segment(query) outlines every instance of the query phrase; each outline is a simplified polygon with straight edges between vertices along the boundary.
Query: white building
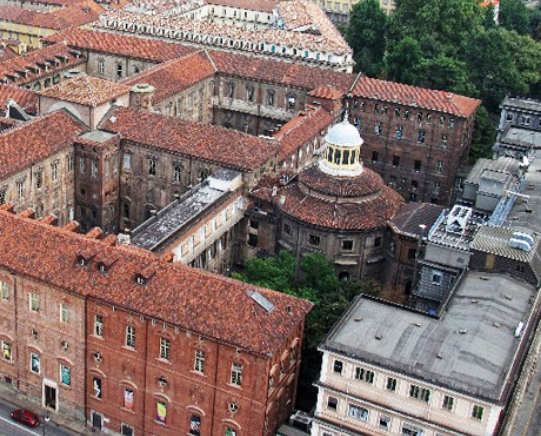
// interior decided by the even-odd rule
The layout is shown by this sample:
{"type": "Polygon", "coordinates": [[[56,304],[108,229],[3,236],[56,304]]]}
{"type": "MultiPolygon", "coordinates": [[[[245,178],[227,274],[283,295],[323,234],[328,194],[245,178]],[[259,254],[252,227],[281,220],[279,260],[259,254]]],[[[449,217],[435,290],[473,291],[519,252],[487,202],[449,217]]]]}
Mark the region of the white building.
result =
{"type": "Polygon", "coordinates": [[[529,344],[540,298],[533,286],[502,275],[470,272],[457,286],[451,299],[433,316],[404,307],[362,296],[355,301],[321,346],[323,360],[320,378],[317,384],[319,391],[312,436],[391,435],[422,436],[487,436],[495,434],[500,425],[529,344]]]}

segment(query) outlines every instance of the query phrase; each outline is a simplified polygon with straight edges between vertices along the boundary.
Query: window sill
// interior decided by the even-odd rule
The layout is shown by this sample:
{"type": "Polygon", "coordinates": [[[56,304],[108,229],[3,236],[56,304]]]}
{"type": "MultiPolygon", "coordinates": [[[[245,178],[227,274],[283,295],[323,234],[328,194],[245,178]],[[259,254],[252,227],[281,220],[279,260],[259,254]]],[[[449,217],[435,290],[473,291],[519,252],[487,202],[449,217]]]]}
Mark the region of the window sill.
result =
{"type": "Polygon", "coordinates": [[[125,345],[121,347],[123,348],[123,349],[134,352],[136,351],[134,347],[130,347],[130,346],[125,345]]]}
{"type": "Polygon", "coordinates": [[[131,414],[135,415],[135,412],[132,410],[127,409],[124,407],[120,407],[120,410],[131,414]]]}
{"type": "Polygon", "coordinates": [[[171,365],[171,361],[169,359],[161,358],[156,358],[156,359],[158,362],[166,364],[171,365]]]}
{"type": "Polygon", "coordinates": [[[203,372],[195,370],[190,370],[190,373],[201,376],[201,377],[205,377],[206,379],[207,375],[203,372]]]}
{"type": "Polygon", "coordinates": [[[91,335],[90,336],[95,339],[104,340],[104,337],[102,336],[100,336],[93,334],[91,335]]]}
{"type": "Polygon", "coordinates": [[[236,384],[228,383],[227,382],[227,386],[232,387],[239,390],[242,390],[242,386],[236,384]]]}

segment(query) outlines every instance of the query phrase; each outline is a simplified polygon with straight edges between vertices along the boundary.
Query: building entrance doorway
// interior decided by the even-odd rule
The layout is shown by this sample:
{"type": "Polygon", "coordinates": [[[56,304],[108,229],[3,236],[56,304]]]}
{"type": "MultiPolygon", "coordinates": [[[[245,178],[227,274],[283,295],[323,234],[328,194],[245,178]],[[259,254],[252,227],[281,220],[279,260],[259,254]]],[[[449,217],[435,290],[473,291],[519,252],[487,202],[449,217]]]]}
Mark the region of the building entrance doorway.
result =
{"type": "Polygon", "coordinates": [[[51,386],[45,385],[44,394],[44,405],[45,407],[50,409],[57,410],[56,397],[56,388],[51,386]]]}

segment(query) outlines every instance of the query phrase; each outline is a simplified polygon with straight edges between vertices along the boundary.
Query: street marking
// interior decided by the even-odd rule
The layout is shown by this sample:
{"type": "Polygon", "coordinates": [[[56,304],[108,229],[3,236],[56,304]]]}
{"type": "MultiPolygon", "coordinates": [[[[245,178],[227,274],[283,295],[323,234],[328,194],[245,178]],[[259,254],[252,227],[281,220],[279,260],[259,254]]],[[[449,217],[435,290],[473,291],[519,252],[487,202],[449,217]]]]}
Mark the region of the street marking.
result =
{"type": "Polygon", "coordinates": [[[39,435],[40,434],[27,428],[13,421],[14,420],[4,418],[0,416],[0,420],[4,421],[13,425],[21,429],[26,431],[31,434],[35,435],[39,435]]]}

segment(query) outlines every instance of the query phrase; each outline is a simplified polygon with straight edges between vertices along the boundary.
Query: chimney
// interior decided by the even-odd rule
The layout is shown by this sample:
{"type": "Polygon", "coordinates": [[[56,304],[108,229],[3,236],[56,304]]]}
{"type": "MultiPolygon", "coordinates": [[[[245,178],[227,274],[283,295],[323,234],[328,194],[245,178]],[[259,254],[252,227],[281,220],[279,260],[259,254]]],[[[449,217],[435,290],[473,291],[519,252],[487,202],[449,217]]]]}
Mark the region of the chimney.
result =
{"type": "Polygon", "coordinates": [[[149,111],[153,111],[153,100],[155,88],[151,85],[145,83],[141,83],[133,86],[130,91],[130,108],[135,109],[139,109],[149,111]]]}
{"type": "Polygon", "coordinates": [[[68,222],[63,228],[64,230],[73,232],[77,232],[79,230],[80,224],[76,221],[75,220],[68,222]]]}

